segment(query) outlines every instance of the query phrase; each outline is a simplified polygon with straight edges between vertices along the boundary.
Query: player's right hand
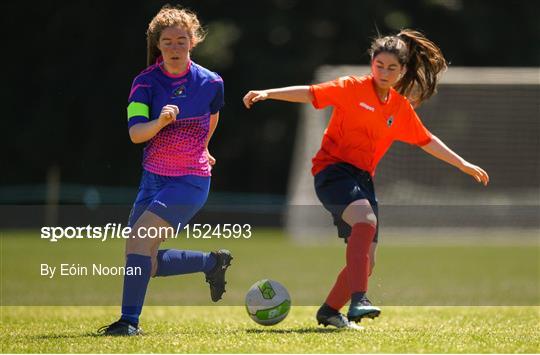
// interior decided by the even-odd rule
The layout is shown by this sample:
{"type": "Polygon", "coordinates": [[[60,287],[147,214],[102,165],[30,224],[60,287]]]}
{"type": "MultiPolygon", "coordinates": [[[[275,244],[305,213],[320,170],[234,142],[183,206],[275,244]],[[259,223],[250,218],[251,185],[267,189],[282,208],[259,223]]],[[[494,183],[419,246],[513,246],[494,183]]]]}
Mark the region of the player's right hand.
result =
{"type": "Polygon", "coordinates": [[[268,94],[267,92],[263,90],[259,91],[253,90],[255,91],[250,91],[244,96],[243,101],[244,105],[249,109],[255,102],[262,101],[266,100],[268,98],[268,94]]]}
{"type": "Polygon", "coordinates": [[[179,110],[178,106],[174,105],[167,105],[162,108],[160,115],[158,119],[162,128],[173,122],[176,120],[176,116],[179,114],[179,110]]]}

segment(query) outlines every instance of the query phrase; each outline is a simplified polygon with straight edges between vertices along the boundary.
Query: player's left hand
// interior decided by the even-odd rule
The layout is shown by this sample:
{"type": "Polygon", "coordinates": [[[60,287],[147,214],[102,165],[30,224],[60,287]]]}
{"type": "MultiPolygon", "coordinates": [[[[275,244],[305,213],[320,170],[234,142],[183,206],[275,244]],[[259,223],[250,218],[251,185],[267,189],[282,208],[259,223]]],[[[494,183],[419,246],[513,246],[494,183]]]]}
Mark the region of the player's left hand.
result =
{"type": "Polygon", "coordinates": [[[209,163],[212,166],[214,166],[216,162],[216,159],[210,154],[208,149],[206,149],[207,154],[209,163]]]}
{"type": "Polygon", "coordinates": [[[482,183],[486,187],[489,182],[489,176],[486,171],[481,168],[480,167],[470,163],[466,162],[460,168],[461,171],[467,174],[472,176],[477,182],[482,183]]]}

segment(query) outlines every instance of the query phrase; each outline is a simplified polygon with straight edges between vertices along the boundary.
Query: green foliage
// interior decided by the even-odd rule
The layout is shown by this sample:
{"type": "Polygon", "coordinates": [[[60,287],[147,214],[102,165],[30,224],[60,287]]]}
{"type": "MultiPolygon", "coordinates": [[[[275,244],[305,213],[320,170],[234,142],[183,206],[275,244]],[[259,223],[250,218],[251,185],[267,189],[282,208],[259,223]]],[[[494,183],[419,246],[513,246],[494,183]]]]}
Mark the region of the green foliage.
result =
{"type": "MultiPolygon", "coordinates": [[[[326,64],[366,64],[369,60],[366,52],[370,39],[379,31],[385,34],[394,32],[404,25],[423,31],[438,44],[453,66],[537,66],[540,61],[539,1],[427,0],[419,1],[378,0],[330,2],[321,0],[313,1],[283,0],[250,2],[248,6],[237,6],[222,0],[207,2],[187,0],[180,2],[195,11],[208,30],[208,38],[193,53],[194,60],[220,73],[225,80],[226,104],[221,113],[222,120],[210,147],[217,160],[213,190],[285,194],[299,106],[285,103],[264,104],[248,112],[240,101],[247,90],[310,83],[316,68],[326,64]]],[[[31,48],[40,55],[17,55],[19,70],[8,71],[4,100],[9,103],[4,124],[7,167],[2,173],[6,184],[42,183],[49,167],[58,164],[63,182],[100,185],[137,186],[139,179],[141,147],[130,143],[125,122],[126,101],[133,78],[144,69],[146,54],[145,30],[151,18],[167,1],[133,2],[127,6],[122,2],[77,2],[53,6],[45,2],[33,2],[29,9],[21,3],[9,2],[6,13],[25,14],[25,21],[34,26],[21,26],[19,16],[8,16],[4,27],[18,30],[18,38],[32,38],[37,27],[45,40],[31,48]],[[21,71],[30,79],[21,81],[21,71]]],[[[13,44],[25,47],[24,41],[14,40],[13,44]]],[[[18,54],[21,49],[7,51],[18,54]]]]}

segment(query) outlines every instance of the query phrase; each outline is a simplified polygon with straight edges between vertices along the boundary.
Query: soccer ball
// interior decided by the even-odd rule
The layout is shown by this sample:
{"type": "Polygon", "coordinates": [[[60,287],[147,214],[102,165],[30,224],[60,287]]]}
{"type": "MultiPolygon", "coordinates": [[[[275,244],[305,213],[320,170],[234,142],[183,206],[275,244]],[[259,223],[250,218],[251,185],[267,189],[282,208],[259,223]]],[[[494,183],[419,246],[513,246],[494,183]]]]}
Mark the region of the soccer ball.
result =
{"type": "Polygon", "coordinates": [[[274,325],[282,321],[288,315],[291,304],[291,300],[288,292],[284,286],[273,280],[264,279],[255,283],[249,290],[246,296],[245,303],[247,312],[252,319],[259,324],[264,325],[274,325]]]}

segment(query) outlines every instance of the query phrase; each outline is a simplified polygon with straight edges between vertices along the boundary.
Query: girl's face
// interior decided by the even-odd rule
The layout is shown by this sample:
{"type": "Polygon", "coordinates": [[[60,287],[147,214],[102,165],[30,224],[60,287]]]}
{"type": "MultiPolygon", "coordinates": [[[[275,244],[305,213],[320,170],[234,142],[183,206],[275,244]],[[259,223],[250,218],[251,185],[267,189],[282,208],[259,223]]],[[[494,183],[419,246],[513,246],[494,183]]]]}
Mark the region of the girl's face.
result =
{"type": "Polygon", "coordinates": [[[371,67],[372,74],[374,78],[376,84],[379,88],[384,89],[388,89],[394,86],[401,79],[401,75],[405,73],[405,66],[400,64],[397,58],[394,54],[386,52],[381,52],[372,60],[371,67]]]}
{"type": "Polygon", "coordinates": [[[160,50],[165,62],[172,65],[184,63],[189,56],[189,53],[192,48],[192,42],[188,32],[182,28],[177,26],[175,27],[168,27],[162,30],[157,47],[160,50]]]}

